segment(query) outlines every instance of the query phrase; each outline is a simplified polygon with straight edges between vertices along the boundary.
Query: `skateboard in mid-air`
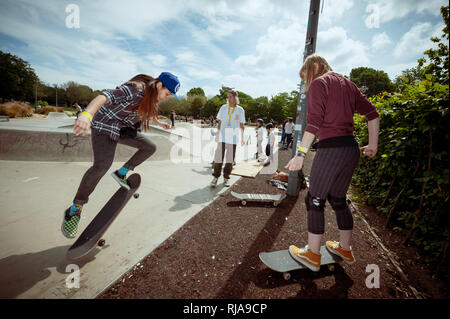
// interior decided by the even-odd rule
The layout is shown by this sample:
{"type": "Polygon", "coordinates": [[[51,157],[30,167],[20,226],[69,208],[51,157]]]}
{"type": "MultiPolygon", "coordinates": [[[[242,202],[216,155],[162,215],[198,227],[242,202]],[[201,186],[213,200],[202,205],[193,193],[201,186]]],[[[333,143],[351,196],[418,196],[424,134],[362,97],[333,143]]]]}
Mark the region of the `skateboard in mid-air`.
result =
{"type": "MultiPolygon", "coordinates": [[[[269,252],[261,252],[259,255],[260,260],[269,268],[277,272],[282,272],[285,280],[289,280],[291,277],[290,272],[295,270],[308,268],[295,260],[290,254],[289,250],[279,250],[281,251],[269,252]]],[[[334,254],[329,252],[325,246],[321,246],[320,250],[321,258],[321,265],[327,265],[330,271],[334,271],[335,267],[334,268],[335,264],[341,262],[342,258],[334,254]]]]}
{"type": "Polygon", "coordinates": [[[141,178],[139,174],[132,174],[127,180],[130,190],[123,187],[116,191],[115,193],[80,235],[73,245],[69,249],[67,253],[68,259],[73,260],[81,258],[88,254],[91,250],[97,246],[104,246],[105,241],[102,237],[133,195],[136,199],[140,196],[136,192],[139,187],[141,182],[141,178]]]}
{"type": "Polygon", "coordinates": [[[244,206],[246,205],[248,200],[253,201],[259,201],[264,202],[269,201],[267,202],[272,202],[275,207],[287,196],[284,194],[252,194],[248,193],[244,194],[239,193],[231,192],[232,196],[241,200],[241,204],[244,206]]]}

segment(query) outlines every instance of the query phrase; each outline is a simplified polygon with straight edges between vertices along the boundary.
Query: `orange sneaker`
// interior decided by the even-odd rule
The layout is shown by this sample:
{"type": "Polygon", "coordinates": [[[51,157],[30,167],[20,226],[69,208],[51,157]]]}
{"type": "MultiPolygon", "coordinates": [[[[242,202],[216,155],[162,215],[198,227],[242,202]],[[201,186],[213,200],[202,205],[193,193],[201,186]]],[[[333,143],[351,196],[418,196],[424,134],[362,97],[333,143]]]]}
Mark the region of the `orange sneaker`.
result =
{"type": "Polygon", "coordinates": [[[330,252],[337,255],[343,259],[347,264],[352,264],[356,262],[356,261],[350,246],[350,250],[344,250],[344,249],[340,247],[339,242],[331,241],[327,241],[326,243],[326,247],[328,250],[330,252]]]}
{"type": "Polygon", "coordinates": [[[321,260],[321,254],[316,254],[309,249],[308,245],[307,245],[303,248],[299,248],[293,245],[292,245],[290,246],[289,247],[289,251],[291,255],[295,260],[304,265],[313,271],[317,271],[316,272],[320,270],[321,260]]]}

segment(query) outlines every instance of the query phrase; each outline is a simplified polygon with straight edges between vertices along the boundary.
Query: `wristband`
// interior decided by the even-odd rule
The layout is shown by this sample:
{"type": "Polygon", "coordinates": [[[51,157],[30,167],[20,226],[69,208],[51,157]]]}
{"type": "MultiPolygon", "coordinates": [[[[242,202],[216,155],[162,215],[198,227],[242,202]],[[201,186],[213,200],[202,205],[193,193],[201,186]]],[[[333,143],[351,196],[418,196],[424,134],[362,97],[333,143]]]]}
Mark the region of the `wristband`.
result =
{"type": "Polygon", "coordinates": [[[298,153],[297,151],[297,156],[303,157],[307,156],[305,155],[307,154],[301,151],[299,151],[298,153]]]}
{"type": "Polygon", "coordinates": [[[302,152],[306,155],[309,150],[308,148],[300,146],[298,149],[298,152],[302,152]]]}
{"type": "Polygon", "coordinates": [[[80,114],[85,116],[88,117],[91,121],[92,119],[92,115],[89,113],[85,111],[84,111],[80,114]]]}

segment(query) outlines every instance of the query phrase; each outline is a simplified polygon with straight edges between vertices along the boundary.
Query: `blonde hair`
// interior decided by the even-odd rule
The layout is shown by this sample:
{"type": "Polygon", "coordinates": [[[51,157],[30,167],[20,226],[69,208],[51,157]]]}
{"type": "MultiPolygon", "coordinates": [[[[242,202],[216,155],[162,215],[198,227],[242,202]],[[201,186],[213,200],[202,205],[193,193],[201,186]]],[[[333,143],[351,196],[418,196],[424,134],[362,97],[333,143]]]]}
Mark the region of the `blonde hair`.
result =
{"type": "Polygon", "coordinates": [[[310,85],[313,80],[322,75],[333,70],[326,60],[326,59],[321,56],[314,54],[308,56],[305,60],[301,69],[299,73],[300,77],[305,81],[305,85],[303,91],[304,93],[308,90],[310,85]]]}
{"type": "Polygon", "coordinates": [[[230,90],[226,93],[230,93],[235,97],[236,105],[238,105],[240,103],[238,95],[238,92],[233,90],[230,90]]]}

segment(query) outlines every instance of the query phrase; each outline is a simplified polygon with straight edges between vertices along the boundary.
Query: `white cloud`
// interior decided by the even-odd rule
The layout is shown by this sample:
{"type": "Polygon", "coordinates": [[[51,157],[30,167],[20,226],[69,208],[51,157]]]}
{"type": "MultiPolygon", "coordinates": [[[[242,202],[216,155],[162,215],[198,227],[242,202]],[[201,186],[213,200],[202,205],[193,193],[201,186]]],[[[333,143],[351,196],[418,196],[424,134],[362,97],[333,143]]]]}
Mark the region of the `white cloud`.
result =
{"type": "Polygon", "coordinates": [[[368,46],[362,42],[348,37],[346,30],[341,27],[333,27],[326,30],[319,32],[318,36],[319,40],[317,50],[317,54],[322,55],[336,72],[341,73],[348,74],[352,68],[362,66],[368,65],[370,61],[368,50],[368,46]]]}
{"type": "Polygon", "coordinates": [[[291,67],[296,67],[300,61],[301,51],[303,44],[299,41],[292,41],[296,36],[305,32],[299,24],[293,23],[292,24],[288,23],[287,26],[278,25],[269,27],[266,34],[260,37],[253,54],[243,55],[239,56],[235,61],[235,65],[236,69],[240,69],[247,72],[253,72],[257,73],[264,72],[273,72],[285,69],[291,67]]]}
{"type": "Polygon", "coordinates": [[[383,32],[375,35],[372,38],[371,44],[372,46],[375,50],[379,50],[387,46],[388,45],[393,43],[393,42],[390,38],[386,33],[387,32],[383,32]]]}
{"type": "Polygon", "coordinates": [[[157,53],[151,53],[146,56],[146,57],[149,61],[149,62],[158,67],[161,67],[166,65],[167,63],[167,57],[157,53]]]}
{"type": "Polygon", "coordinates": [[[241,30],[244,27],[240,23],[236,21],[232,21],[225,19],[218,19],[216,20],[210,20],[211,24],[208,26],[207,31],[208,32],[212,35],[217,38],[221,38],[232,35],[235,31],[241,30]]]}
{"type": "Polygon", "coordinates": [[[394,80],[397,76],[401,75],[404,70],[412,68],[417,66],[417,61],[414,60],[408,63],[385,64],[384,64],[378,69],[381,69],[386,72],[391,80],[394,80]]]}
{"type": "MultiPolygon", "coordinates": [[[[354,0],[347,0],[331,1],[321,0],[321,12],[319,19],[319,23],[328,26],[336,25],[339,21],[341,19],[344,17],[346,12],[350,10],[354,7],[354,0]],[[322,10],[323,5],[323,12],[322,10]]],[[[309,10],[309,6],[308,8],[307,10],[309,10]]]]}
{"type": "Polygon", "coordinates": [[[440,16],[440,7],[442,6],[449,5],[443,0],[429,0],[425,1],[421,0],[371,0],[366,7],[366,11],[369,14],[363,18],[365,18],[366,27],[371,28],[375,27],[378,28],[380,23],[384,23],[403,18],[404,17],[411,13],[421,14],[426,13],[432,14],[436,16],[440,16]]]}
{"type": "MultiPolygon", "coordinates": [[[[235,87],[253,96],[270,95],[297,89],[299,79],[298,72],[302,62],[309,5],[309,1],[287,0],[195,0],[149,1],[139,0],[127,2],[117,0],[107,1],[77,1],[80,11],[80,29],[68,29],[65,25],[67,3],[55,0],[37,2],[32,0],[2,0],[0,4],[1,32],[6,40],[0,42],[0,47],[29,61],[41,79],[48,83],[60,83],[72,80],[88,85],[95,89],[114,87],[139,72],[155,76],[162,71],[174,72],[181,81],[181,94],[193,87],[202,87],[208,95],[217,94],[221,84],[235,87]]],[[[433,34],[440,35],[442,24],[438,26],[436,21],[412,29],[399,40],[393,38],[391,30],[382,30],[372,37],[357,38],[359,32],[341,27],[343,19],[354,13],[355,0],[330,1],[326,0],[319,19],[320,27],[317,53],[323,55],[337,72],[348,74],[352,68],[359,66],[381,65],[390,57],[395,65],[408,64],[432,44],[428,39],[433,34]],[[382,58],[368,49],[384,50],[382,58]],[[397,43],[396,50],[385,50],[397,43]]],[[[409,7],[404,0],[391,2],[384,0],[365,2],[369,4],[377,4],[385,16],[381,22],[397,20],[406,15],[433,12],[434,16],[439,15],[439,0],[427,4],[414,0],[409,7]]]]}
{"type": "Polygon", "coordinates": [[[426,22],[424,23],[418,23],[414,25],[411,29],[402,36],[400,40],[395,47],[393,52],[394,56],[399,57],[405,58],[405,59],[417,56],[418,55],[422,55],[424,51],[432,47],[437,46],[429,40],[433,36],[440,36],[440,31],[443,27],[443,24],[438,24],[433,27],[430,23],[426,22]]]}
{"type": "Polygon", "coordinates": [[[277,94],[278,92],[295,90],[297,85],[300,81],[298,74],[302,61],[302,57],[303,41],[298,41],[294,40],[301,34],[305,34],[305,27],[293,21],[283,21],[275,25],[271,26],[267,29],[266,33],[260,36],[255,47],[250,54],[245,54],[236,58],[232,68],[233,74],[226,76],[223,84],[237,88],[242,91],[248,89],[254,92],[255,96],[269,96],[277,94]]]}

